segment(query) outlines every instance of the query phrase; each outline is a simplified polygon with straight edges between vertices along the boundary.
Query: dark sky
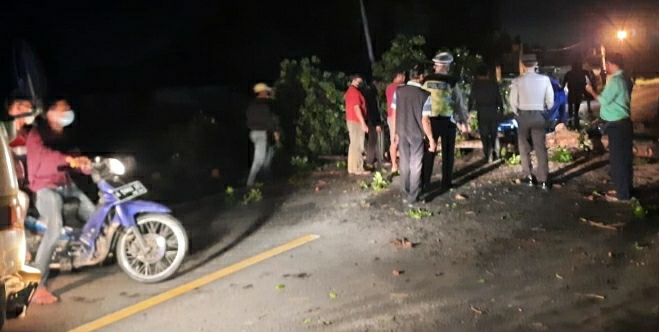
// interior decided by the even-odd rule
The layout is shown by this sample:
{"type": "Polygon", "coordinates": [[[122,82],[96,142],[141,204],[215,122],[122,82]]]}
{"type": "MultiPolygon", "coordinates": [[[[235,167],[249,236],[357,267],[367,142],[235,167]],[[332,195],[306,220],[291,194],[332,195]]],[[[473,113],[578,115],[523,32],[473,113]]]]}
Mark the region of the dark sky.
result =
{"type": "MultiPolygon", "coordinates": [[[[358,0],[308,1],[220,1],[198,0],[175,1],[163,0],[154,5],[152,1],[107,1],[42,1],[38,4],[25,1],[3,0],[0,6],[3,57],[12,38],[20,37],[28,40],[44,63],[50,82],[74,91],[121,90],[162,86],[218,84],[233,84],[247,86],[257,80],[273,80],[278,74],[278,63],[285,58],[318,55],[328,69],[350,72],[368,70],[368,60],[361,23],[358,0]]],[[[565,45],[578,41],[568,32],[579,17],[577,5],[590,1],[560,0],[542,1],[520,0],[365,0],[377,57],[389,47],[389,42],[397,33],[422,34],[428,38],[428,54],[441,46],[478,45],[482,37],[500,28],[506,28],[512,35],[521,34],[523,40],[548,46],[565,45]]]]}

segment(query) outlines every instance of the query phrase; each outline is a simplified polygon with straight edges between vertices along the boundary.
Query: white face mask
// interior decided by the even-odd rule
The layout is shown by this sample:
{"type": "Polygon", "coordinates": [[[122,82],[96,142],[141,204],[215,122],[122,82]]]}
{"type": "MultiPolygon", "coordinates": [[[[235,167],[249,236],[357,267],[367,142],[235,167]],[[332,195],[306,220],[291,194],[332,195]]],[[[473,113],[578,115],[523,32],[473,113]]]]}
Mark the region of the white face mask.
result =
{"type": "Polygon", "coordinates": [[[30,125],[34,122],[35,118],[35,116],[27,116],[29,117],[25,117],[24,120],[25,124],[30,125]]]}
{"type": "Polygon", "coordinates": [[[69,110],[62,113],[61,117],[57,120],[59,125],[63,127],[65,127],[69,125],[73,122],[75,118],[75,113],[71,110],[69,110]]]}

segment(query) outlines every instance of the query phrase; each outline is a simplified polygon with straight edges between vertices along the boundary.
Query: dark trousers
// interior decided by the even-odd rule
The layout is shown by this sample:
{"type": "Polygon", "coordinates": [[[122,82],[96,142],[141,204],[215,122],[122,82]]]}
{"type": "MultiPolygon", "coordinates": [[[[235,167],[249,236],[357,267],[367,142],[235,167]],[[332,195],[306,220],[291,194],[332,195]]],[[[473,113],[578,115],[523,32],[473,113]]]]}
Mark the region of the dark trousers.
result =
{"type": "MultiPolygon", "coordinates": [[[[369,130],[367,136],[366,159],[366,164],[374,164],[377,160],[378,133],[376,128],[381,125],[368,124],[369,130]]],[[[379,165],[380,167],[383,165],[379,165]]]]}
{"type": "Polygon", "coordinates": [[[571,127],[575,129],[580,129],[580,125],[579,110],[582,100],[581,98],[576,98],[578,99],[573,99],[568,101],[568,121],[572,124],[571,127]]]}
{"type": "Polygon", "coordinates": [[[631,192],[633,188],[633,126],[631,121],[628,117],[627,119],[609,123],[606,131],[609,137],[610,166],[612,179],[617,194],[617,198],[621,200],[627,200],[631,198],[631,192]]]}
{"type": "Polygon", "coordinates": [[[548,154],[546,146],[546,120],[542,111],[520,111],[517,120],[519,125],[518,132],[518,142],[522,168],[525,178],[533,175],[532,169],[533,169],[530,157],[530,152],[535,149],[538,164],[537,167],[536,177],[539,182],[547,182],[549,173],[548,160],[548,154]]]}
{"type": "MultiPolygon", "coordinates": [[[[431,117],[431,126],[433,134],[433,138],[436,142],[439,137],[441,137],[442,169],[441,187],[446,189],[451,187],[452,179],[452,173],[454,164],[455,144],[457,131],[457,127],[450,119],[450,117],[431,117]]],[[[426,149],[424,150],[423,167],[423,187],[430,185],[436,152],[430,152],[426,149]]]]}
{"type": "Polygon", "coordinates": [[[401,189],[403,196],[408,202],[415,202],[418,200],[421,190],[421,179],[424,145],[424,140],[421,138],[416,138],[405,136],[399,136],[399,148],[400,157],[399,168],[401,179],[401,189]]]}
{"type": "Polygon", "coordinates": [[[494,153],[495,158],[498,159],[499,158],[500,146],[498,135],[498,130],[499,120],[494,117],[479,117],[478,120],[479,132],[481,139],[483,147],[483,152],[486,159],[491,160],[494,153]]]}

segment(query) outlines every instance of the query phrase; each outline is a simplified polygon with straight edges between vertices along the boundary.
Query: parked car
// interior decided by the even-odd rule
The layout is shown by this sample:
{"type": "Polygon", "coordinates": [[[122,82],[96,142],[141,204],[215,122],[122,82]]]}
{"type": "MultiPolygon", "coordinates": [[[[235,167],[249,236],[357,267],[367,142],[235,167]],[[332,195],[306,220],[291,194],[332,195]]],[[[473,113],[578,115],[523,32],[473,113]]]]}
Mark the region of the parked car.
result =
{"type": "Polygon", "coordinates": [[[41,274],[39,270],[25,265],[26,253],[26,245],[24,229],[24,219],[27,213],[27,207],[19,198],[19,192],[17,179],[15,171],[14,162],[8,142],[12,138],[13,121],[8,122],[1,122],[0,129],[0,330],[4,324],[6,317],[13,317],[25,314],[28,305],[40,280],[41,274]]]}

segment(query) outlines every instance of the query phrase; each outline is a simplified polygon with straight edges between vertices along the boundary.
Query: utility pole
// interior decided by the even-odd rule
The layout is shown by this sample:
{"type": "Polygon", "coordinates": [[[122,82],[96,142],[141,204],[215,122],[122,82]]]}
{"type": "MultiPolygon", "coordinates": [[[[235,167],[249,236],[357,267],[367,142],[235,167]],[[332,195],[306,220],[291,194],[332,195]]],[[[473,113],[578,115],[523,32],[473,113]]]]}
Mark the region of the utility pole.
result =
{"type": "Polygon", "coordinates": [[[366,40],[369,58],[371,64],[372,66],[375,62],[375,58],[374,56],[372,44],[370,36],[368,24],[367,17],[363,0],[360,0],[361,13],[363,26],[366,40]]]}

